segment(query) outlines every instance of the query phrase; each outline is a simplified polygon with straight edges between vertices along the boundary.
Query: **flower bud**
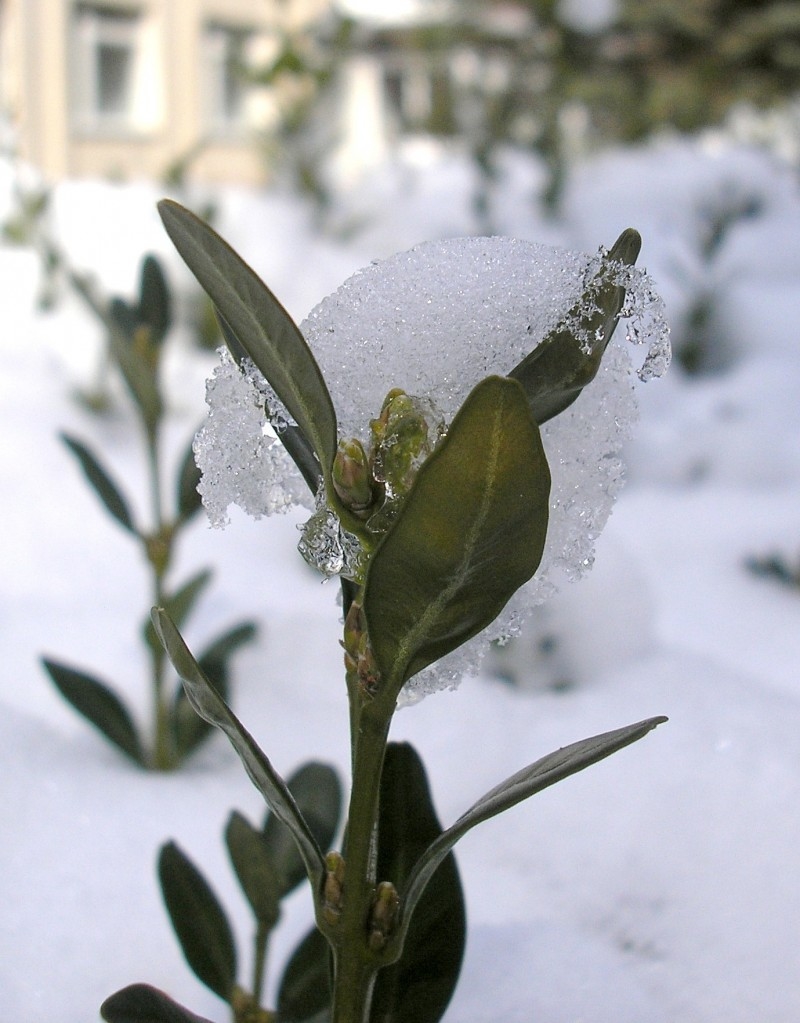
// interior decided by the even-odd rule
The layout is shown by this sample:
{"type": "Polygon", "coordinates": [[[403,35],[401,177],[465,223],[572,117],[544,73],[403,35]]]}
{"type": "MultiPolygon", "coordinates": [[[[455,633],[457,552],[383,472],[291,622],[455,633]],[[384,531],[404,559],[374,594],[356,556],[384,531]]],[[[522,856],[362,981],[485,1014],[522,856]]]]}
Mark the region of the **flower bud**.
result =
{"type": "Polygon", "coordinates": [[[381,882],[377,887],[369,921],[369,946],[372,951],[379,951],[384,948],[395,927],[399,906],[399,896],[395,887],[391,882],[381,882]]]}
{"type": "Polygon", "coordinates": [[[368,458],[361,443],[357,439],[339,440],[332,470],[333,487],[345,506],[355,515],[360,518],[367,518],[374,501],[374,489],[368,458]]]}
{"type": "Polygon", "coordinates": [[[323,916],[329,924],[336,924],[340,917],[342,908],[345,872],[345,861],[339,853],[332,851],[326,855],[326,871],[323,892],[323,916]]]}
{"type": "Polygon", "coordinates": [[[365,696],[373,696],[380,681],[380,673],[370,644],[366,626],[366,621],[361,604],[355,599],[351,605],[345,620],[342,645],[345,651],[344,657],[348,687],[356,684],[365,696]]]}
{"type": "Polygon", "coordinates": [[[369,521],[369,528],[374,532],[383,532],[391,522],[413,482],[418,470],[444,432],[443,421],[432,401],[411,396],[399,389],[392,389],[385,398],[379,418],[370,422],[373,443],[372,454],[372,473],[375,479],[385,485],[386,499],[383,505],[369,521]]]}

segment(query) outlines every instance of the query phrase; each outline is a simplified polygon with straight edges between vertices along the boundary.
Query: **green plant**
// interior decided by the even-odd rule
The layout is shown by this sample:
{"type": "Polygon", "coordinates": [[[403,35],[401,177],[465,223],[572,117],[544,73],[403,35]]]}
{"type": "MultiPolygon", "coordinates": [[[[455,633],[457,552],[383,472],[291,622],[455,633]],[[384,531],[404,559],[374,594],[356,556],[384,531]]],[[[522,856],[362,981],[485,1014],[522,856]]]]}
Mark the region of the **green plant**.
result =
{"type": "MultiPolygon", "coordinates": [[[[151,511],[151,527],[143,527],[119,484],[84,440],[62,433],[63,442],[76,458],[91,488],[117,524],[139,545],[150,571],[152,600],[168,609],[176,621],[185,622],[211,579],[211,571],[204,568],[176,587],[167,580],[181,534],[200,508],[200,499],[196,489],[199,476],[190,443],[181,461],[175,482],[172,511],[165,511],[161,435],[166,411],[158,374],[164,345],[171,323],[171,301],[167,282],[156,258],[147,255],[142,264],[138,299],[133,304],[115,297],[103,315],[108,331],[108,350],[129,391],[141,431],[148,470],[151,511]]],[[[142,737],[126,707],[106,683],[89,673],[46,656],[41,662],[61,695],[114,745],[140,766],[166,771],[179,765],[206,737],[210,729],[190,710],[182,688],[169,680],[166,657],[148,616],[142,626],[142,635],[149,654],[153,699],[153,728],[149,742],[142,737]]],[[[222,633],[208,645],[199,658],[220,692],[227,693],[230,657],[237,649],[255,635],[255,625],[244,621],[222,633]]]]}
{"type": "MultiPolygon", "coordinates": [[[[161,847],[158,862],[158,875],[165,904],[188,965],[202,982],[230,1004],[235,1020],[270,1018],[261,1008],[270,938],[281,917],[281,903],[305,878],[304,866],[289,831],[268,811],[260,829],[254,826],[236,810],[230,816],[224,833],[228,855],[254,919],[252,977],[249,989],[237,983],[237,949],[232,926],[215,893],[200,871],[174,841],[161,847]]],[[[278,1011],[284,1017],[308,1018],[318,1006],[324,1006],[327,964],[325,944],[314,930],[301,942],[289,960],[278,993],[278,1011]]],[[[286,783],[318,844],[325,849],[332,843],[339,826],[341,807],[341,786],[334,768],[313,761],[302,766],[286,783]]]]}
{"type": "MultiPolygon", "coordinates": [[[[504,373],[479,376],[464,398],[450,396],[457,409],[449,424],[432,412],[432,402],[393,387],[361,438],[339,432],[350,413],[335,404],[310,345],[271,292],[220,237],[181,206],[166,201],[159,206],[168,234],[216,305],[234,362],[233,374],[251,383],[243,408],[260,407],[317,501],[300,545],[305,557],[327,574],[340,575],[343,596],[345,677],[350,709],[351,785],[342,851],[326,852],[289,787],[229,707],[187,647],[167,609],[153,608],[153,623],[200,717],[224,731],[276,819],[288,828],[311,885],[317,932],[306,965],[317,998],[270,1012],[260,1006],[233,1011],[235,1020],[438,1023],[456,983],[463,945],[463,904],[451,850],[470,829],[643,737],[666,718],[656,717],[574,743],[534,762],[488,792],[443,831],[433,813],[421,764],[410,747],[387,742],[394,712],[405,691],[506,613],[506,604],[540,569],[551,518],[551,472],[541,437],[547,424],[568,412],[599,372],[616,322],[641,290],[632,269],[641,242],[635,231],[625,231],[613,248],[585,269],[580,300],[531,349],[528,330],[514,342],[525,351],[504,373]]],[[[133,985],[108,998],[101,1011],[110,1023],[197,1023],[198,1018],[152,987],[133,985]]],[[[216,993],[234,1002],[235,972],[228,949],[216,993]]],[[[648,376],[667,361],[662,337],[639,375],[648,376]]],[[[357,388],[367,370],[363,351],[358,353],[358,380],[345,367],[344,387],[357,388]]],[[[210,956],[219,945],[219,928],[201,945],[210,956]]],[[[377,358],[384,359],[388,338],[380,337],[377,358]]],[[[448,373],[459,371],[450,352],[448,373]]]]}

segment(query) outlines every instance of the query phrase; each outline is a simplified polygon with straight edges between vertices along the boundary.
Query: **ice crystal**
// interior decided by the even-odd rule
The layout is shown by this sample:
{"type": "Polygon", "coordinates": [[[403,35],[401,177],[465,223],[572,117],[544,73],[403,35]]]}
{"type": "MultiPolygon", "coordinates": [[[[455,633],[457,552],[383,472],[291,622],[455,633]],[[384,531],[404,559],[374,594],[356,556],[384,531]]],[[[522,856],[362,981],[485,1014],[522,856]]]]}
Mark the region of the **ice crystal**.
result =
{"type": "Polygon", "coordinates": [[[341,575],[354,580],[360,580],[363,575],[363,550],[357,537],[343,529],[336,514],[327,505],[323,487],[317,495],[315,512],[301,528],[301,538],[298,544],[298,549],[305,561],[327,578],[337,575],[341,575]]]}
{"type": "Polygon", "coordinates": [[[287,422],[280,410],[279,403],[259,372],[250,364],[240,368],[225,349],[220,349],[220,363],[207,383],[206,396],[209,411],[207,419],[194,440],[194,452],[202,473],[199,489],[211,524],[219,527],[227,523],[229,505],[235,504],[254,517],[285,511],[295,503],[313,508],[313,501],[276,434],[287,422]]]}
{"type": "MultiPolygon", "coordinates": [[[[592,256],[506,238],[464,238],[427,243],[360,270],[314,309],[300,328],[319,364],[336,408],[340,434],[369,444],[370,425],[390,388],[401,388],[416,399],[433,402],[448,424],[474,386],[489,374],[507,375],[557,324],[570,326],[589,349],[602,339],[580,335],[579,320],[596,310],[597,288],[591,286],[606,256],[604,249],[592,256]]],[[[534,578],[514,595],[498,619],[485,632],[409,681],[403,696],[407,703],[435,689],[456,685],[464,673],[474,673],[489,641],[515,635],[528,612],[550,594],[561,578],[576,579],[592,565],[595,540],[604,526],[624,476],[619,451],[636,415],[630,360],[624,339],[649,349],[636,374],[644,381],[665,371],[669,361],[669,339],[662,304],[647,273],[621,264],[606,268],[604,280],[626,287],[625,322],[616,332],[594,381],[570,408],[545,424],[541,434],[553,477],[549,526],[543,561],[534,578]]],[[[271,389],[252,366],[243,373],[227,356],[208,387],[209,419],[195,444],[204,479],[201,490],[213,521],[223,522],[228,504],[236,503],[255,516],[276,511],[295,501],[313,507],[310,496],[273,433],[265,430],[265,416],[280,429],[283,413],[271,389]]],[[[324,507],[317,508],[300,541],[305,556],[329,574],[353,574],[358,553],[324,507]]]]}

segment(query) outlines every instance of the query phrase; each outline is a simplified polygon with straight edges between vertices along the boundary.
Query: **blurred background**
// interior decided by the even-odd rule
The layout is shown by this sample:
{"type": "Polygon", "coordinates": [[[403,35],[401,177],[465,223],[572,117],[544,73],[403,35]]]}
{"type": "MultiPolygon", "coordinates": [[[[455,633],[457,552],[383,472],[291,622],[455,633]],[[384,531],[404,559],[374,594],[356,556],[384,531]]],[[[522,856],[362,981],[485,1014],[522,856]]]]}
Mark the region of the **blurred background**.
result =
{"type": "Polygon", "coordinates": [[[799,155],[797,92],[800,81],[800,5],[789,0],[388,0],[378,4],[354,0],[4,0],[0,6],[0,103],[4,150],[39,169],[46,180],[93,177],[262,185],[285,179],[324,202],[388,159],[422,160],[456,154],[470,158],[480,172],[474,198],[480,210],[488,186],[510,152],[528,155],[541,169],[537,198],[555,209],[570,167],[606,146],[716,127],[739,139],[768,146],[793,164],[799,155]]]}

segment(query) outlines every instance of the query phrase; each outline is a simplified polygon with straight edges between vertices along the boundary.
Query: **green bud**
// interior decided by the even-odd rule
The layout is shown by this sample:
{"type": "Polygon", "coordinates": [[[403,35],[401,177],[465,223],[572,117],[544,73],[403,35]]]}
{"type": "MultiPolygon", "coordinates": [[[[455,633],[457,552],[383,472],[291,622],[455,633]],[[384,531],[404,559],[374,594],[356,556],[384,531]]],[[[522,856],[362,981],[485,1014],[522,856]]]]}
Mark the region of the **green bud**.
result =
{"type": "Polygon", "coordinates": [[[373,696],[380,681],[380,675],[369,640],[366,625],[366,620],[359,600],[353,600],[345,620],[342,645],[345,652],[344,657],[348,687],[357,686],[360,693],[367,697],[373,696]]]}
{"type": "Polygon", "coordinates": [[[383,506],[369,521],[369,528],[378,533],[387,528],[412,484],[420,466],[432,451],[443,432],[443,424],[439,421],[432,403],[410,396],[400,389],[393,389],[386,397],[379,418],[370,422],[373,443],[372,454],[372,472],[374,479],[385,486],[386,498],[383,506]]]}
{"type": "Polygon", "coordinates": [[[343,898],[345,871],[345,862],[343,858],[338,852],[332,851],[326,855],[326,872],[323,891],[323,915],[328,924],[335,925],[341,916],[343,898]]]}
{"type": "Polygon", "coordinates": [[[367,519],[374,502],[374,487],[368,458],[361,443],[357,439],[339,440],[332,470],[333,487],[344,505],[359,518],[367,519]]]}
{"type": "Polygon", "coordinates": [[[372,951],[379,951],[384,948],[395,927],[399,905],[399,896],[392,882],[381,882],[377,887],[370,915],[369,926],[369,946],[372,951]]]}

